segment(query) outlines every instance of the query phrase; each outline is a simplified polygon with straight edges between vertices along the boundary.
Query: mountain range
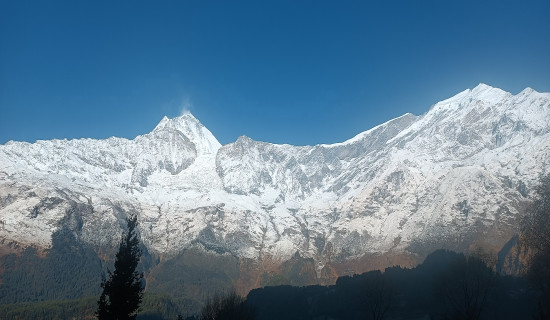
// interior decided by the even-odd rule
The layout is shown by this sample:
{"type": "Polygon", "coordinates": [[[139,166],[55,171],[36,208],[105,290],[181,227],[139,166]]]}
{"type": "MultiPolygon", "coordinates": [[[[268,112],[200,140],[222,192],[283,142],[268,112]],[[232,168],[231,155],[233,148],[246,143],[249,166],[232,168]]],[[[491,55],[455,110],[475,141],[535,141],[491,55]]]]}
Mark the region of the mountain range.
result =
{"type": "MultiPolygon", "coordinates": [[[[244,291],[270,283],[310,284],[315,283],[333,283],[336,277],[394,265],[414,266],[435,249],[443,248],[467,253],[481,250],[495,256],[507,256],[503,251],[518,232],[519,222],[540,175],[547,174],[550,162],[550,93],[540,93],[528,88],[516,95],[482,84],[433,105],[424,115],[406,114],[363,132],[342,143],[299,146],[262,142],[243,136],[224,146],[190,112],[171,119],[164,117],[153,131],[130,140],[122,138],[37,141],[33,143],[11,141],[0,146],[0,255],[20,255],[27,247],[35,248],[37,256],[46,256],[53,246],[56,232],[67,231],[75,242],[90,247],[102,264],[111,259],[129,214],[137,214],[142,242],[150,259],[146,267],[148,287],[166,287],[162,274],[179,267],[187,279],[213,276],[193,273],[189,268],[213,268],[224,276],[224,281],[244,291]]],[[[5,277],[9,268],[4,265],[0,270],[0,277],[5,277]]]]}

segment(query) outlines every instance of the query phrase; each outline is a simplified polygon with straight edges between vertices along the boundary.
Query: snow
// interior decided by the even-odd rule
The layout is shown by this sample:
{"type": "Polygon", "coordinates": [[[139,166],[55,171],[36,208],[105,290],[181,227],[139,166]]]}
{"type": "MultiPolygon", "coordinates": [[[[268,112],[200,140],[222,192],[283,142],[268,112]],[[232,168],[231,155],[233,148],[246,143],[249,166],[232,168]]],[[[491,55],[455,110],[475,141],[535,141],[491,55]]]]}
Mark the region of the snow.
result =
{"type": "Polygon", "coordinates": [[[392,119],[382,124],[376,126],[366,131],[362,132],[358,134],[352,138],[340,143],[328,144],[320,144],[319,146],[327,148],[331,148],[343,146],[358,143],[364,140],[369,137],[369,135],[379,129],[386,127],[397,120],[402,119],[408,117],[417,117],[411,113],[407,113],[403,115],[394,119],[392,119]]]}
{"type": "Polygon", "coordinates": [[[550,164],[550,94],[537,92],[529,88],[516,95],[481,84],[436,104],[422,116],[406,114],[361,133],[342,143],[312,146],[277,145],[241,137],[233,143],[223,146],[190,112],[172,119],[164,117],[152,132],[131,140],[113,137],[105,140],[84,139],[40,141],[29,143],[12,141],[0,146],[0,239],[25,244],[51,245],[51,235],[74,204],[85,204],[94,209],[83,218],[82,239],[95,244],[117,243],[119,208],[139,212],[141,231],[146,244],[152,251],[167,255],[176,254],[191,244],[207,228],[212,229],[217,241],[238,256],[259,259],[266,257],[283,261],[299,251],[302,256],[313,257],[321,267],[325,260],[322,248],[315,248],[315,239],[332,243],[336,254],[345,251],[357,257],[368,252],[407,251],[413,243],[448,237],[448,232],[457,232],[456,237],[467,238],[468,233],[481,225],[489,231],[498,227],[501,235],[513,234],[520,203],[526,200],[519,190],[521,185],[532,186],[550,164]],[[34,218],[30,213],[47,197],[63,199],[59,204],[47,206],[34,218]],[[470,207],[467,215],[457,209],[462,201],[470,207]]]}

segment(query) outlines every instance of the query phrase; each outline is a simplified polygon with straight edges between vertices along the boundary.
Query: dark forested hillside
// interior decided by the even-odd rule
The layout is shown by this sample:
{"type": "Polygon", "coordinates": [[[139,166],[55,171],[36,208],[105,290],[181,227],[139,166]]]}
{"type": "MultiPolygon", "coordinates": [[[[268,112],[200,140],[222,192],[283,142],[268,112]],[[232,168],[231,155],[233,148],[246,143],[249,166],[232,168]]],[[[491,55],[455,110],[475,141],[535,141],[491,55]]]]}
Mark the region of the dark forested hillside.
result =
{"type": "MultiPolygon", "coordinates": [[[[33,320],[56,319],[96,319],[94,313],[97,308],[97,296],[78,299],[66,300],[53,300],[33,303],[29,302],[25,303],[0,305],[0,319],[18,319],[33,320]]],[[[175,319],[183,312],[179,306],[184,304],[173,299],[170,296],[157,294],[146,294],[143,301],[141,311],[137,318],[139,320],[162,320],[175,319]]]]}
{"type": "MultiPolygon", "coordinates": [[[[540,293],[526,278],[499,275],[479,258],[439,249],[428,256],[423,264],[411,269],[397,267],[387,268],[384,272],[374,271],[359,275],[339,277],[335,285],[327,286],[281,286],[265,287],[253,290],[247,296],[245,304],[255,311],[256,319],[268,320],[275,319],[433,319],[526,319],[536,314],[540,293]]],[[[52,301],[0,305],[0,313],[7,319],[45,319],[92,318],[96,306],[97,296],[73,300],[63,300],[52,295],[52,301]]],[[[171,295],[146,293],[138,319],[176,319],[178,315],[188,316],[200,312],[200,301],[171,295]]],[[[223,280],[219,289],[212,288],[212,295],[227,291],[223,280]]],[[[99,280],[97,286],[89,285],[89,290],[99,291],[99,280]]],[[[156,286],[155,290],[161,291],[163,287],[156,286]]],[[[170,288],[173,293],[177,288],[170,288]]]]}
{"type": "Polygon", "coordinates": [[[430,254],[423,264],[413,269],[403,269],[399,267],[387,268],[385,272],[375,271],[353,276],[340,277],[334,286],[316,286],[298,287],[284,286],[255,289],[248,294],[247,303],[256,309],[258,319],[268,320],[283,319],[468,319],[527,319],[536,312],[538,294],[524,278],[497,275],[478,258],[465,256],[451,251],[440,250],[430,254]]]}
{"type": "Polygon", "coordinates": [[[34,247],[26,247],[21,254],[11,253],[0,258],[0,270],[4,270],[0,276],[1,281],[0,288],[0,304],[43,301],[48,300],[61,300],[79,298],[99,294],[102,270],[102,264],[95,251],[88,245],[76,240],[73,234],[68,229],[62,229],[52,235],[52,248],[43,253],[39,253],[34,247]]]}

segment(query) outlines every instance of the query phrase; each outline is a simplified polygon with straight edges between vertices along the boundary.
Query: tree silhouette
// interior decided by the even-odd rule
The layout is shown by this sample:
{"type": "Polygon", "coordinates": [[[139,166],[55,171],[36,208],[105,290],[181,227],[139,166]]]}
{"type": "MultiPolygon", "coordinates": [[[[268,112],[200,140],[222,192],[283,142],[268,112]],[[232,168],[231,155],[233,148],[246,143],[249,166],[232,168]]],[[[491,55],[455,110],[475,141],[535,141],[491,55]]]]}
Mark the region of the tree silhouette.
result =
{"type": "Polygon", "coordinates": [[[206,304],[201,311],[200,320],[251,320],[255,319],[254,311],[247,305],[245,299],[235,293],[235,290],[224,296],[219,294],[218,294],[208,300],[206,304]]]}
{"type": "Polygon", "coordinates": [[[446,313],[445,319],[458,320],[476,320],[481,318],[484,309],[490,292],[494,285],[495,277],[492,269],[486,266],[484,262],[474,256],[466,257],[460,254],[449,266],[441,271],[437,277],[436,284],[435,293],[441,299],[446,313]]]}
{"type": "Polygon", "coordinates": [[[115,258],[115,267],[114,272],[108,271],[109,276],[107,280],[103,280],[102,285],[103,291],[98,302],[98,308],[95,315],[101,320],[106,319],[135,319],[140,305],[142,301],[144,289],[142,285],[143,273],[137,271],[137,266],[141,257],[142,252],[140,246],[140,241],[137,232],[137,228],[138,224],[136,215],[131,215],[127,220],[127,232],[122,235],[118,251],[115,258]]]}
{"type": "Polygon", "coordinates": [[[364,292],[366,305],[370,314],[371,319],[376,320],[383,320],[391,306],[393,295],[393,291],[383,274],[378,270],[365,273],[365,285],[364,292]]]}

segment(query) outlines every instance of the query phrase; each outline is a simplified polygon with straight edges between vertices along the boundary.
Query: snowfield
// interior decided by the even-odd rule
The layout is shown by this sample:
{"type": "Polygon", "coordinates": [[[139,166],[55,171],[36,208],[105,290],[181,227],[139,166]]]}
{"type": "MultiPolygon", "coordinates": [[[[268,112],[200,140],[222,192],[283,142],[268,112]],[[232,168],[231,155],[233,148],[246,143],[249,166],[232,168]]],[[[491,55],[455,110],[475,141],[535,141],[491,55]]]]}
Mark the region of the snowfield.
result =
{"type": "Polygon", "coordinates": [[[82,240],[98,246],[114,245],[118,242],[124,215],[130,211],[138,214],[143,241],[150,251],[162,255],[174,255],[193,244],[200,244],[207,250],[229,252],[238,257],[284,261],[298,251],[302,256],[314,258],[320,269],[332,256],[348,259],[371,253],[405,252],[421,255],[433,248],[441,247],[465,251],[478,247],[498,251],[516,231],[523,206],[540,174],[548,173],[550,158],[550,94],[537,92],[529,88],[516,95],[482,84],[436,104],[422,116],[407,114],[370,129],[344,142],[330,145],[303,146],[281,145],[255,141],[245,136],[223,147],[206,127],[189,113],[173,119],[164,118],[152,132],[130,140],[119,138],[38,141],[34,143],[10,142],[0,146],[0,243],[5,246],[37,245],[46,248],[51,245],[51,234],[60,228],[68,227],[82,240]]]}

